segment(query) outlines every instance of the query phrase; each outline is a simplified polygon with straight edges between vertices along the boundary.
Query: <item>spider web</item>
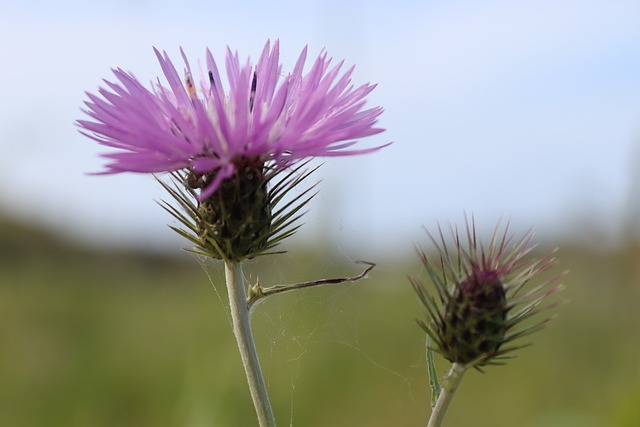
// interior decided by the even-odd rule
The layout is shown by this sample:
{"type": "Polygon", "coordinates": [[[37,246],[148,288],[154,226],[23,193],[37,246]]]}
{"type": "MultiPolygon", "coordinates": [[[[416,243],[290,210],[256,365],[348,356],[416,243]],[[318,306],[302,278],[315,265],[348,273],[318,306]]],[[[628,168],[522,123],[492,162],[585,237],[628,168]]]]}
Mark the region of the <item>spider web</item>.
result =
{"type": "MultiPolygon", "coordinates": [[[[412,425],[414,419],[425,420],[429,405],[429,395],[423,334],[414,321],[421,316],[420,308],[405,275],[417,273],[379,259],[369,259],[378,264],[367,278],[354,283],[330,284],[270,296],[253,309],[252,326],[262,370],[277,418],[283,419],[283,404],[288,398],[289,426],[302,425],[309,412],[322,421],[320,425],[349,425],[357,410],[343,404],[341,410],[330,423],[323,419],[322,405],[333,405],[333,394],[345,396],[345,389],[353,394],[342,398],[358,403],[364,393],[375,407],[359,409],[376,414],[393,412],[393,425],[412,425]],[[329,384],[325,394],[318,394],[319,383],[329,384]]],[[[244,263],[245,280],[252,285],[258,281],[264,287],[357,275],[365,268],[357,262],[365,251],[339,242],[353,240],[353,232],[348,219],[336,214],[341,203],[338,191],[328,193],[323,191],[309,205],[304,219],[320,225],[316,235],[308,232],[309,224],[277,249],[287,249],[285,254],[261,257],[244,263]],[[333,208],[328,210],[317,209],[316,203],[333,208]]],[[[200,260],[231,328],[231,317],[220,265],[200,260]]],[[[295,188],[290,197],[304,190],[295,188]]],[[[244,376],[236,381],[246,382],[244,376]]]]}
{"type": "MultiPolygon", "coordinates": [[[[392,408],[400,419],[406,418],[405,411],[424,411],[429,403],[423,396],[417,397],[413,393],[416,386],[423,387],[425,382],[424,344],[411,315],[403,319],[389,318],[377,308],[371,308],[369,302],[387,298],[394,292],[380,287],[369,278],[355,283],[328,285],[271,296],[255,308],[252,319],[253,329],[264,377],[271,395],[272,404],[276,404],[274,390],[282,401],[283,387],[289,387],[289,426],[296,426],[296,409],[299,401],[307,403],[302,407],[308,407],[314,398],[313,372],[318,369],[328,369],[327,375],[331,375],[332,363],[343,363],[368,377],[384,380],[386,387],[381,387],[375,392],[380,403],[392,408]],[[401,360],[410,359],[409,366],[396,366],[388,356],[378,354],[380,340],[385,340],[389,334],[382,334],[379,339],[371,339],[372,331],[379,327],[414,336],[417,340],[416,347],[407,350],[410,354],[401,360]]],[[[357,274],[362,268],[339,244],[337,249],[328,254],[297,255],[295,248],[283,255],[271,256],[245,263],[245,279],[253,285],[258,277],[263,286],[292,283],[357,274]],[[299,268],[306,261],[309,265],[309,269],[299,268]]],[[[199,260],[226,314],[230,328],[231,320],[226,293],[219,290],[209,270],[211,265],[199,260]]],[[[387,271],[379,265],[370,275],[394,277],[392,286],[399,286],[410,289],[402,273],[387,271]]],[[[329,382],[335,387],[341,387],[342,380],[333,378],[329,382]]],[[[358,392],[361,386],[348,384],[358,392]]],[[[362,392],[366,391],[367,384],[362,384],[362,392]]]]}

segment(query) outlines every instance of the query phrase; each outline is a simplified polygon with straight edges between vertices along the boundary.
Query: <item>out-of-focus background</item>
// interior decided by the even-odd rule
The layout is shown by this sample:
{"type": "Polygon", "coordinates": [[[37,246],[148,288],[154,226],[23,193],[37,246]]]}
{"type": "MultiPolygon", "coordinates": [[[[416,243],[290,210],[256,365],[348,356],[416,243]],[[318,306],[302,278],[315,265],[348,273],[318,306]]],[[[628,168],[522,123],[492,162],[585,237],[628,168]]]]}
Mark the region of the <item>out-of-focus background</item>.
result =
{"type": "Polygon", "coordinates": [[[267,39],[280,39],[284,71],[292,66],[304,44],[316,55],[324,48],[337,60],[356,65],[354,83],[378,82],[369,103],[386,108],[379,124],[389,131],[362,142],[362,146],[395,142],[377,155],[328,160],[317,173],[321,190],[311,206],[302,230],[285,245],[289,253],[249,263],[246,272],[266,285],[356,273],[355,259],[375,259],[379,266],[363,283],[275,297],[260,306],[253,322],[279,425],[301,426],[424,426],[429,410],[423,335],[414,320],[422,315],[405,275],[424,275],[413,251],[414,242],[429,247],[422,228],[463,221],[463,211],[474,214],[485,237],[501,216],[510,220],[516,234],[536,226],[541,252],[559,245],[561,269],[570,269],[561,316],[508,366],[468,375],[451,409],[448,426],[640,426],[640,125],[640,5],[637,1],[411,2],[182,2],[123,0],[91,4],[66,0],[57,2],[5,2],[0,5],[0,98],[0,426],[250,426],[256,423],[229,325],[220,265],[203,261],[179,251],[186,244],[164,226],[173,220],[153,201],[165,197],[153,177],[134,175],[98,177],[85,174],[101,170],[103,150],[74,129],[87,91],[95,91],[113,67],[122,67],[146,82],[161,74],[151,46],[166,50],[179,63],[181,45],[194,64],[208,46],[220,61],[227,46],[255,59],[267,39]]]}

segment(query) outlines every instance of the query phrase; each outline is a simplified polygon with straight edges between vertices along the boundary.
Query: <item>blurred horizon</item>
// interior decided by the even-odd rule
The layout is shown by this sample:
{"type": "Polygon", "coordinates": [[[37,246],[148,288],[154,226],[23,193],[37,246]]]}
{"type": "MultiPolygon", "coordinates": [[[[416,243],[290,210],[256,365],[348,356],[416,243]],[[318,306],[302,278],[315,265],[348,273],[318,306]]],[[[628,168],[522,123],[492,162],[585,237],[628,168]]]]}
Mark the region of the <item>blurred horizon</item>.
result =
{"type": "MultiPolygon", "coordinates": [[[[19,236],[41,236],[45,239],[57,244],[99,253],[116,253],[120,252],[166,256],[173,258],[182,258],[194,256],[184,249],[192,248],[192,244],[171,230],[169,225],[180,226],[172,217],[167,216],[166,223],[156,230],[157,235],[137,236],[133,239],[123,239],[112,234],[117,231],[111,226],[102,236],[102,241],[98,232],[87,237],[81,233],[5,212],[0,209],[0,244],[19,236]]],[[[451,242],[452,226],[463,232],[466,218],[471,221],[471,215],[461,214],[456,221],[444,221],[425,226],[417,227],[413,237],[402,244],[397,241],[390,245],[367,247],[361,243],[345,241],[339,232],[328,232],[324,235],[316,229],[305,233],[304,217],[300,222],[303,228],[278,246],[278,250],[289,252],[301,251],[305,253],[315,251],[322,255],[331,254],[335,260],[341,259],[343,263],[356,259],[379,259],[400,261],[404,258],[414,258],[416,245],[429,250],[435,249],[426,232],[437,233],[439,227],[443,230],[446,241],[451,242]]],[[[599,253],[612,253],[626,247],[640,243],[640,230],[631,222],[622,223],[620,228],[613,231],[594,219],[585,218],[578,224],[573,224],[576,229],[581,228],[583,233],[547,233],[531,226],[527,228],[522,224],[514,224],[507,218],[501,216],[490,222],[476,218],[477,229],[479,238],[486,241],[490,239],[495,227],[508,225],[512,235],[521,236],[532,228],[535,234],[534,239],[538,246],[545,249],[567,246],[572,247],[581,247],[599,253]]]]}

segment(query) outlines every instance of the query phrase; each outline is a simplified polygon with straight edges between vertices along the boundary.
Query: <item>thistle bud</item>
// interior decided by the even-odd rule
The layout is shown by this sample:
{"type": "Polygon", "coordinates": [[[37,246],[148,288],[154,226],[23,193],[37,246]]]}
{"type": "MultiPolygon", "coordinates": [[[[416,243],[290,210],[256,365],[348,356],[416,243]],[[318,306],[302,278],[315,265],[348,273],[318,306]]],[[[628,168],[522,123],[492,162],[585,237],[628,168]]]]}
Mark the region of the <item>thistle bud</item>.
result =
{"type": "Polygon", "coordinates": [[[439,262],[435,265],[423,251],[418,250],[422,261],[435,286],[435,293],[429,293],[421,281],[416,278],[410,280],[427,312],[426,318],[418,322],[432,340],[434,350],[451,362],[478,368],[490,364],[499,364],[506,354],[522,346],[508,345],[511,341],[534,332],[545,326],[552,318],[547,318],[523,327],[521,322],[542,311],[555,307],[558,303],[544,304],[548,297],[562,288],[555,283],[563,274],[548,279],[528,290],[524,289],[530,281],[556,264],[553,252],[541,258],[525,259],[534,247],[531,243],[533,232],[528,232],[520,240],[514,241],[508,234],[508,225],[500,235],[500,224],[496,228],[489,245],[485,247],[477,240],[474,220],[466,223],[467,245],[463,247],[457,230],[452,232],[455,243],[455,251],[449,251],[441,229],[438,241],[430,234],[428,235],[439,251],[439,262]]]}
{"type": "Polygon", "coordinates": [[[498,351],[504,339],[506,331],[507,304],[505,291],[501,282],[494,278],[488,280],[473,276],[468,278],[455,289],[453,297],[448,300],[443,312],[443,323],[436,325],[440,330],[436,331],[442,338],[442,346],[450,361],[466,364],[476,359],[482,355],[498,351]]]}

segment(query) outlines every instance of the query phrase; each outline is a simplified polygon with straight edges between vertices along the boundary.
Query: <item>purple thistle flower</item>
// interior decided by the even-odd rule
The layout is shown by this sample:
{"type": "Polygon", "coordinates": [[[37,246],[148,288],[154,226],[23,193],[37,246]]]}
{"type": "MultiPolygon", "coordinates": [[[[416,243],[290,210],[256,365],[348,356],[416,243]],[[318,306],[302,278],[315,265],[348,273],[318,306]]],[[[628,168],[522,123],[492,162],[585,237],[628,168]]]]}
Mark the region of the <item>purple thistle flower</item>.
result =
{"type": "Polygon", "coordinates": [[[376,134],[384,130],[374,126],[383,109],[379,107],[363,109],[366,97],[376,86],[368,83],[355,88],[351,83],[352,67],[341,74],[343,60],[330,68],[331,60],[323,51],[306,74],[303,70],[307,57],[307,47],[303,49],[292,71],[284,77],[279,60],[279,44],[277,40],[272,47],[268,41],[254,67],[249,60],[242,64],[237,53],[227,50],[225,63],[228,85],[226,91],[211,52],[206,51],[206,72],[200,72],[202,82],[196,86],[191,68],[182,49],[185,67],[182,79],[167,54],[154,49],[169,86],[165,87],[158,81],[151,90],[144,87],[133,75],[118,68],[113,70],[117,82],[104,81],[107,87],[98,89],[99,96],[88,92],[85,112],[94,120],[77,120],[82,133],[102,144],[121,151],[102,155],[109,160],[104,173],[135,172],[153,173],[185,170],[197,177],[206,177],[199,185],[202,191],[197,198],[204,201],[214,193],[225,179],[230,178],[247,164],[262,165],[272,162],[279,168],[285,168],[302,159],[320,156],[341,156],[373,152],[384,146],[352,150],[356,139],[376,134]]]}

